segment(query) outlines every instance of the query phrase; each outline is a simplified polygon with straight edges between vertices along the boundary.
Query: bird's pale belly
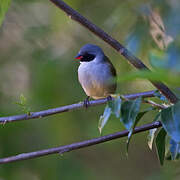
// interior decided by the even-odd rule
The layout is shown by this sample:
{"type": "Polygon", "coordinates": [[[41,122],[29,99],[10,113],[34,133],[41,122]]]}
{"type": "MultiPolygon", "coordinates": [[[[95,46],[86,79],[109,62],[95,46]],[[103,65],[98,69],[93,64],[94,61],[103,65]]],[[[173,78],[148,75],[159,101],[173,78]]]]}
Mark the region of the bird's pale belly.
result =
{"type": "Polygon", "coordinates": [[[109,73],[107,76],[106,72],[96,71],[96,69],[92,69],[91,67],[91,70],[85,68],[81,69],[81,66],[78,71],[78,77],[81,84],[87,96],[89,96],[95,99],[99,99],[105,97],[106,97],[114,93],[115,92],[115,88],[111,78],[113,77],[109,77],[109,73]]]}
{"type": "Polygon", "coordinates": [[[92,98],[97,99],[109,96],[110,94],[111,93],[107,91],[109,90],[101,85],[103,84],[96,82],[95,85],[92,81],[92,83],[90,83],[87,85],[86,83],[82,84],[82,86],[84,90],[87,95],[87,96],[94,97],[92,98]]]}

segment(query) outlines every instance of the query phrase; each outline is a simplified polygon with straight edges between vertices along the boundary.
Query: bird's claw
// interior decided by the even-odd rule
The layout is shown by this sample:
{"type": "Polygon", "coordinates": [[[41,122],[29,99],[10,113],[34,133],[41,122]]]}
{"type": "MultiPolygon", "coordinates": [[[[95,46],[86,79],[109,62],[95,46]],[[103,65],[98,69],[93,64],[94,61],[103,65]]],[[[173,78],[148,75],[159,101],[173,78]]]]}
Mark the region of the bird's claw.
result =
{"type": "Polygon", "coordinates": [[[90,103],[89,104],[89,99],[90,97],[89,96],[84,100],[83,105],[85,108],[89,108],[88,107],[90,103]]]}

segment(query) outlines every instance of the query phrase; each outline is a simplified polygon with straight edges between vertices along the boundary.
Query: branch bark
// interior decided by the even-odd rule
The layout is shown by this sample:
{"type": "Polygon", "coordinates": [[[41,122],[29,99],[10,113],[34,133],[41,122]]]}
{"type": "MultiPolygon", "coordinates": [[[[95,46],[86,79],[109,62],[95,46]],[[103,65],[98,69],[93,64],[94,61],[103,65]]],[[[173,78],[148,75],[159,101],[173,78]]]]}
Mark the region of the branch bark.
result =
{"type": "MultiPolygon", "coordinates": [[[[54,114],[61,113],[77,109],[84,108],[83,103],[75,103],[77,104],[73,104],[60,107],[46,110],[41,111],[37,112],[31,112],[30,115],[25,114],[12,116],[4,117],[0,117],[0,123],[2,124],[19,121],[22,120],[27,120],[49,116],[54,114]]],[[[141,96],[141,97],[145,98],[149,97],[153,97],[155,92],[155,90],[152,91],[142,92],[141,93],[129,94],[123,96],[127,99],[134,99],[141,96]]],[[[89,106],[93,106],[97,105],[104,104],[108,101],[107,100],[105,97],[104,99],[102,99],[90,101],[89,106]]]]}
{"type": "MultiPolygon", "coordinates": [[[[52,154],[56,154],[57,153],[62,154],[66,152],[68,152],[79,149],[94,145],[102,143],[115,139],[124,137],[128,135],[128,131],[127,130],[123,130],[125,131],[118,132],[111,134],[88,140],[82,141],[83,142],[78,142],[71,144],[48,149],[41,150],[27,153],[23,153],[18,155],[13,156],[0,159],[0,164],[4,164],[12,162],[26,160],[35,158],[52,154]]],[[[158,122],[155,122],[138,127],[137,126],[134,130],[134,134],[149,130],[150,129],[162,127],[161,122],[157,121],[158,122]]]]}
{"type": "MultiPolygon", "coordinates": [[[[62,10],[72,19],[76,21],[86,28],[92,32],[97,36],[106,42],[116,50],[122,55],[126,58],[125,59],[135,67],[140,70],[149,70],[146,66],[141,60],[136,57],[122,45],[120,43],[105,32],[94,24],[84,17],[61,0],[49,0],[62,10]]],[[[175,103],[179,100],[178,99],[176,96],[167,86],[160,82],[151,81],[151,82],[171,103],[175,103]]]]}

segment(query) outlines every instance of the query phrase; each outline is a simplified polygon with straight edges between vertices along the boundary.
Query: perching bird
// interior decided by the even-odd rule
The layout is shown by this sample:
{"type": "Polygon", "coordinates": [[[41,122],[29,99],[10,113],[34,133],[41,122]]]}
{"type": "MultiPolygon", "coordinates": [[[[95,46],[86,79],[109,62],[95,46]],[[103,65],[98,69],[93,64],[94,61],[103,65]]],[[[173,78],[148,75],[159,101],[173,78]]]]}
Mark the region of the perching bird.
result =
{"type": "Polygon", "coordinates": [[[88,96],[87,100],[87,102],[89,97],[91,97],[95,99],[98,99],[107,97],[111,97],[111,94],[114,94],[116,90],[117,83],[116,82],[116,71],[113,65],[108,58],[104,53],[101,48],[95,45],[91,44],[85,44],[80,50],[78,54],[75,58],[80,60],[80,65],[78,69],[78,77],[79,81],[87,96],[88,96]]]}

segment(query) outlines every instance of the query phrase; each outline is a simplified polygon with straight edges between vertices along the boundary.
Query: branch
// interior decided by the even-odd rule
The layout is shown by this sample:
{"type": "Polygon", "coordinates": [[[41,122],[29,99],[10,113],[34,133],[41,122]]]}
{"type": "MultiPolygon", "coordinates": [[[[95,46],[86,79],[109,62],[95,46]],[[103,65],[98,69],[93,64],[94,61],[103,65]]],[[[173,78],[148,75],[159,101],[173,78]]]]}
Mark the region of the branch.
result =
{"type": "MultiPolygon", "coordinates": [[[[73,104],[60,107],[46,110],[41,111],[37,112],[31,112],[30,115],[26,114],[10,116],[6,117],[0,117],[0,123],[3,124],[7,123],[12,122],[23,120],[27,120],[36,118],[40,118],[48,116],[59,113],[61,113],[73,110],[82,108],[84,107],[83,103],[75,103],[77,104],[73,104]]],[[[154,97],[155,90],[151,91],[150,91],[133,94],[124,95],[125,98],[130,99],[134,99],[141,96],[142,97],[144,98],[149,97],[154,97]]],[[[102,99],[90,101],[88,106],[93,106],[97,105],[104,104],[107,102],[107,98],[103,98],[105,99],[102,99]]]]}
{"type": "Polygon", "coordinates": [[[153,101],[149,100],[144,100],[143,98],[143,103],[145,103],[150,104],[150,105],[159,109],[164,109],[168,107],[167,105],[158,104],[153,101]]]}
{"type": "MultiPolygon", "coordinates": [[[[128,135],[128,131],[127,130],[123,130],[125,131],[118,132],[111,134],[88,140],[67,145],[57,147],[53,148],[36,151],[27,153],[24,153],[17,155],[5,158],[0,159],[0,164],[3,164],[12,162],[25,160],[39,157],[52,154],[56,154],[57,153],[62,154],[66,152],[68,152],[79,149],[94,145],[98,144],[115,139],[124,137],[128,135]]],[[[133,133],[135,134],[138,133],[149,130],[150,129],[158,128],[162,126],[161,124],[162,123],[158,121],[156,122],[155,122],[138,127],[135,128],[133,133]]]]}
{"type": "MultiPolygon", "coordinates": [[[[126,58],[125,59],[135,67],[138,69],[143,70],[150,70],[145,66],[147,65],[143,64],[141,60],[136,57],[122,45],[116,40],[114,39],[109,35],[94,24],[88,20],[80,14],[65,3],[61,0],[49,0],[61,9],[71,18],[79,23],[83,26],[90,30],[92,32],[97,36],[106,42],[116,50],[122,55],[126,58]]],[[[178,99],[176,96],[167,86],[160,82],[151,81],[151,82],[171,103],[175,103],[179,100],[178,99]]]]}

